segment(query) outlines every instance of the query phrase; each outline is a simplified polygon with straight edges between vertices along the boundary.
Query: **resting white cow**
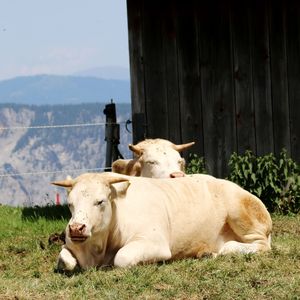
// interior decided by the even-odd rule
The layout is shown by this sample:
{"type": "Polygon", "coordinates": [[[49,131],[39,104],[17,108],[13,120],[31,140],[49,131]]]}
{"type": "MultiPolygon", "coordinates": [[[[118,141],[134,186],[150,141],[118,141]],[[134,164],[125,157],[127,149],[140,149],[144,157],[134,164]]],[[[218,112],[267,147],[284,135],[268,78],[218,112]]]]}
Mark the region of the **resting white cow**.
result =
{"type": "Polygon", "coordinates": [[[134,176],[138,176],[156,178],[180,177],[184,176],[185,164],[185,160],[181,157],[179,153],[195,144],[194,142],[178,145],[174,144],[168,140],[160,139],[147,139],[135,145],[129,144],[129,149],[134,152],[137,157],[135,159],[129,160],[119,159],[112,163],[112,171],[117,173],[134,176]]]}
{"type": "Polygon", "coordinates": [[[89,173],[80,176],[73,180],[67,179],[53,184],[65,187],[70,190],[68,200],[72,216],[66,229],[66,243],[59,255],[58,266],[59,270],[72,271],[77,265],[84,269],[91,267],[111,264],[120,267],[125,267],[138,264],[192,257],[197,258],[209,253],[216,255],[234,252],[243,253],[251,253],[270,250],[270,238],[272,223],[270,216],[262,202],[256,197],[235,184],[231,182],[206,175],[199,175],[170,179],[157,179],[138,177],[123,176],[113,173],[105,173],[93,174],[89,173]]]}

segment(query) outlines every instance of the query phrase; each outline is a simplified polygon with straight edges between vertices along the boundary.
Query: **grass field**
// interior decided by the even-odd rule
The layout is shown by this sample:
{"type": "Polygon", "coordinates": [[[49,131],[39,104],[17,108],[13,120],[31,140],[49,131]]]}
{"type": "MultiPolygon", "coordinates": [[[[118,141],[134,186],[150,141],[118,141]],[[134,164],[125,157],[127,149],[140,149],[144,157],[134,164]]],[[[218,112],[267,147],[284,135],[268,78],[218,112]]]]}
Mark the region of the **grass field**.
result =
{"type": "Polygon", "coordinates": [[[207,258],[200,260],[189,259],[174,262],[140,266],[124,269],[93,269],[69,276],[55,272],[56,259],[61,247],[58,243],[48,244],[48,237],[55,232],[60,233],[65,227],[68,217],[68,211],[64,208],[39,208],[25,209],[0,206],[0,299],[173,299],[300,299],[300,216],[272,216],[273,222],[273,250],[269,253],[258,255],[235,255],[219,257],[215,259],[207,258]],[[57,219],[57,215],[63,215],[62,219],[57,219]]]}

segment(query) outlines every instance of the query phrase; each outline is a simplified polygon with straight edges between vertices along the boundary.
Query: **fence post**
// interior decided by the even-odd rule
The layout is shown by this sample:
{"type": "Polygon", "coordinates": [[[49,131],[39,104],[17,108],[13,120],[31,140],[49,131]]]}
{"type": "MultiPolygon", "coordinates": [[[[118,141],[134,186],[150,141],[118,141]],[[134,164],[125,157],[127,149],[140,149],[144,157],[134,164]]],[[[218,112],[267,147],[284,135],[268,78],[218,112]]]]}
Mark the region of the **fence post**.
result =
{"type": "Polygon", "coordinates": [[[112,162],[119,158],[123,158],[123,157],[119,151],[118,146],[120,142],[120,127],[118,123],[117,125],[116,113],[116,109],[112,99],[111,98],[111,103],[106,105],[105,104],[105,108],[103,112],[106,116],[105,133],[105,140],[107,144],[106,149],[106,154],[105,171],[110,171],[110,169],[112,162]]]}

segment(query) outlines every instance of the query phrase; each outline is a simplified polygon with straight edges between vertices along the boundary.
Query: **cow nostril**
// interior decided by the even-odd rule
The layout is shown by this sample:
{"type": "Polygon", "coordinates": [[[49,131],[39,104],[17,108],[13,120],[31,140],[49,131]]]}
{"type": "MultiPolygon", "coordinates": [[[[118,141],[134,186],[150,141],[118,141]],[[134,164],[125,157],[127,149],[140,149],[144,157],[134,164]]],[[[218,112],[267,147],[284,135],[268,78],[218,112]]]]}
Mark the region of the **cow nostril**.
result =
{"type": "Polygon", "coordinates": [[[71,236],[74,235],[82,235],[84,233],[86,226],[85,224],[77,223],[73,224],[70,224],[69,227],[69,231],[71,236]]]}
{"type": "Polygon", "coordinates": [[[80,232],[83,232],[86,226],[85,224],[81,224],[78,229],[80,232]]]}
{"type": "Polygon", "coordinates": [[[171,178],[176,178],[183,177],[186,175],[182,172],[172,172],[170,175],[171,178]]]}

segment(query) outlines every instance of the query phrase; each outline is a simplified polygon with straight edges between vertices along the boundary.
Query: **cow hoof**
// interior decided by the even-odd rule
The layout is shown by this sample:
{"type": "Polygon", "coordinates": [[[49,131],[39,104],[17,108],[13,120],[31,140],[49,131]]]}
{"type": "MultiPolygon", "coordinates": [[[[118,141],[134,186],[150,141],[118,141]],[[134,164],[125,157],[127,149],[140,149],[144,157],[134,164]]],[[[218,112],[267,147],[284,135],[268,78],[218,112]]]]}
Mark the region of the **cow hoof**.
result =
{"type": "Polygon", "coordinates": [[[58,260],[57,267],[57,271],[60,272],[68,271],[69,272],[75,271],[76,268],[78,264],[77,265],[77,261],[73,256],[67,249],[63,248],[60,253],[58,260]]]}

